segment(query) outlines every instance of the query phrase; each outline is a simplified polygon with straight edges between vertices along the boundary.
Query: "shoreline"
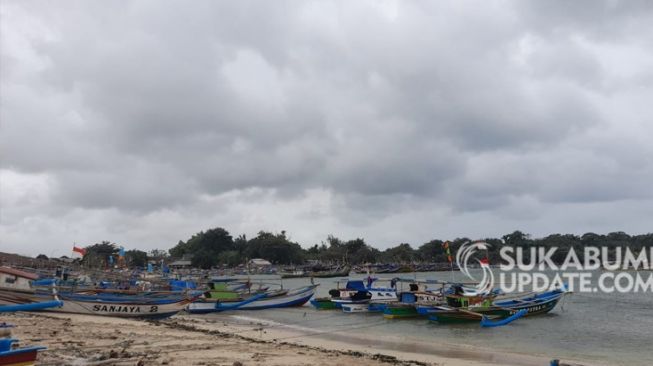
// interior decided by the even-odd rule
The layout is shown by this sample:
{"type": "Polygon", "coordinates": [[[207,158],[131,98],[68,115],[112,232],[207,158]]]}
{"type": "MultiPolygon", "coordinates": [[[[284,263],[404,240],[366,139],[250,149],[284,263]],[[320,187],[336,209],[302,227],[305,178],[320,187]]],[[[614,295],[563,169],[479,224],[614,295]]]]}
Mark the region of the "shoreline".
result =
{"type": "MultiPolygon", "coordinates": [[[[368,366],[376,365],[419,366],[483,366],[504,365],[527,366],[548,365],[550,360],[543,357],[516,353],[494,352],[470,346],[444,344],[434,348],[431,344],[426,352],[425,344],[411,344],[409,350],[391,349],[392,338],[375,341],[373,345],[360,345],[361,339],[345,334],[303,334],[299,330],[286,327],[282,324],[274,327],[267,326],[255,318],[249,318],[249,324],[235,324],[220,318],[209,318],[182,314],[166,320],[150,321],[72,314],[43,313],[31,313],[9,314],[2,320],[16,325],[12,337],[20,339],[22,345],[44,345],[49,349],[39,355],[39,364],[58,365],[191,365],[330,365],[353,364],[368,366]]],[[[599,364],[584,361],[564,360],[565,364],[587,366],[599,364]]],[[[248,316],[235,315],[242,321],[248,321],[248,316]]]]}
{"type": "MultiPolygon", "coordinates": [[[[214,318],[181,314],[169,320],[171,322],[185,321],[184,327],[193,322],[192,327],[198,331],[211,331],[214,324],[220,324],[224,332],[241,336],[257,341],[263,340],[273,342],[290,343],[294,345],[340,352],[363,352],[382,355],[399,360],[415,363],[456,366],[460,365],[489,366],[495,365],[516,366],[532,366],[549,365],[552,357],[507,351],[499,351],[481,347],[475,345],[425,342],[412,339],[408,343],[401,334],[390,336],[386,334],[381,337],[370,340],[368,336],[351,334],[346,330],[336,333],[329,330],[324,331],[311,329],[303,326],[290,325],[253,317],[251,313],[241,315],[230,313],[214,318]],[[248,324],[235,324],[228,319],[235,319],[248,324]]],[[[561,359],[561,364],[577,366],[608,366],[608,364],[582,359],[561,359]]]]}

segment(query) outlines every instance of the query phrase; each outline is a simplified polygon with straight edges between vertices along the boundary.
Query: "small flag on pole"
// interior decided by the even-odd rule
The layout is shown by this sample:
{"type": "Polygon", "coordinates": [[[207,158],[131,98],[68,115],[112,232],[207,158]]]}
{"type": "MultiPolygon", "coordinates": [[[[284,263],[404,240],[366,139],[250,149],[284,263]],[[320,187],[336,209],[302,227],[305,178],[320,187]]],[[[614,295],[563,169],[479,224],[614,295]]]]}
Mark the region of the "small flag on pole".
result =
{"type": "Polygon", "coordinates": [[[446,240],[442,245],[446,255],[449,262],[452,263],[453,259],[451,253],[448,240],[447,242],[446,240]]]}
{"type": "Polygon", "coordinates": [[[82,256],[84,256],[86,253],[86,249],[80,247],[74,246],[73,247],[72,251],[74,255],[76,252],[82,256]]]}
{"type": "Polygon", "coordinates": [[[480,266],[483,268],[489,268],[489,260],[488,258],[484,258],[479,260],[480,266]]]}

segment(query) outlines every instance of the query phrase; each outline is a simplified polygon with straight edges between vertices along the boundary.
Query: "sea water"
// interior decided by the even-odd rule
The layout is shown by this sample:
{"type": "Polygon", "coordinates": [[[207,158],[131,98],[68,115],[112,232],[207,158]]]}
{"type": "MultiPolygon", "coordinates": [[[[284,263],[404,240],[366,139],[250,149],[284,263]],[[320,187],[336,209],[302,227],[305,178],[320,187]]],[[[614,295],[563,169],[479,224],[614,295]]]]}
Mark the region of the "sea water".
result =
{"type": "MultiPolygon", "coordinates": [[[[318,311],[308,304],[299,308],[272,309],[256,311],[240,311],[212,315],[219,318],[230,317],[237,319],[258,319],[286,325],[302,332],[307,337],[334,339],[334,335],[347,335],[356,337],[347,338],[347,342],[360,342],[362,347],[377,343],[383,343],[384,347],[399,351],[429,353],[428,349],[412,347],[415,343],[452,344],[475,346],[494,351],[538,355],[550,358],[586,360],[616,365],[650,365],[653,352],[653,293],[575,293],[565,296],[550,314],[521,319],[504,327],[482,328],[476,323],[450,325],[431,323],[424,318],[386,320],[379,314],[345,314],[338,310],[318,311]],[[386,336],[392,342],[381,342],[386,336]]],[[[425,273],[380,274],[375,276],[386,278],[392,277],[430,279],[467,281],[460,273],[429,272],[425,273]]],[[[328,296],[328,291],[347,282],[341,278],[317,279],[313,281],[320,284],[316,296],[328,296]]],[[[282,280],[284,288],[294,288],[311,284],[308,278],[282,280]]],[[[365,279],[367,274],[351,275],[351,279],[365,279]]],[[[257,281],[270,282],[265,277],[257,281]]],[[[440,285],[428,285],[436,290],[440,285]]]]}

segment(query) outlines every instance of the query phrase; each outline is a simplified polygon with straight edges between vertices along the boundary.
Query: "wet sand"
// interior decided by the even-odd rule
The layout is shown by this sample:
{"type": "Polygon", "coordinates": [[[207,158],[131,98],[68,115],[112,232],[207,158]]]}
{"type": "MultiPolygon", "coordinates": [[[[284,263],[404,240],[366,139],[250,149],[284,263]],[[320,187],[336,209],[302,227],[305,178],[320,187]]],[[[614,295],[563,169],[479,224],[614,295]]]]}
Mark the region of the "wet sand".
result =
{"type": "Polygon", "coordinates": [[[383,342],[377,347],[361,347],[345,337],[335,338],[303,337],[301,333],[290,329],[267,327],[262,323],[240,321],[235,323],[213,318],[179,315],[164,321],[148,321],[69,314],[39,313],[4,314],[2,320],[16,325],[13,331],[13,338],[20,338],[22,346],[43,345],[49,349],[39,355],[39,364],[48,365],[283,365],[387,365],[438,365],[442,366],[525,365],[548,365],[548,360],[528,355],[513,355],[495,354],[464,347],[453,348],[443,345],[439,352],[422,353],[418,344],[412,351],[385,351],[383,342]]]}

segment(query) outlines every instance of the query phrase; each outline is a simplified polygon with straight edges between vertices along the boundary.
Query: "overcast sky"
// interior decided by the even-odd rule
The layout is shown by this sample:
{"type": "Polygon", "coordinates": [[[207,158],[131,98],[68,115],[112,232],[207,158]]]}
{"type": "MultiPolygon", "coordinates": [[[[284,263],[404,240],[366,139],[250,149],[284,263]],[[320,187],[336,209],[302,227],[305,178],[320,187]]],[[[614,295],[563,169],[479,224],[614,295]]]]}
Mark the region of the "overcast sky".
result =
{"type": "Polygon", "coordinates": [[[518,229],[538,237],[557,232],[571,233],[623,231],[642,234],[653,230],[653,4],[649,1],[252,1],[0,1],[0,110],[0,250],[24,254],[69,255],[73,242],[84,246],[107,239],[131,249],[167,249],[205,228],[224,227],[234,235],[283,230],[305,247],[324,241],[329,233],[344,239],[359,237],[381,249],[406,241],[416,247],[432,238],[495,237],[518,229]]]}

